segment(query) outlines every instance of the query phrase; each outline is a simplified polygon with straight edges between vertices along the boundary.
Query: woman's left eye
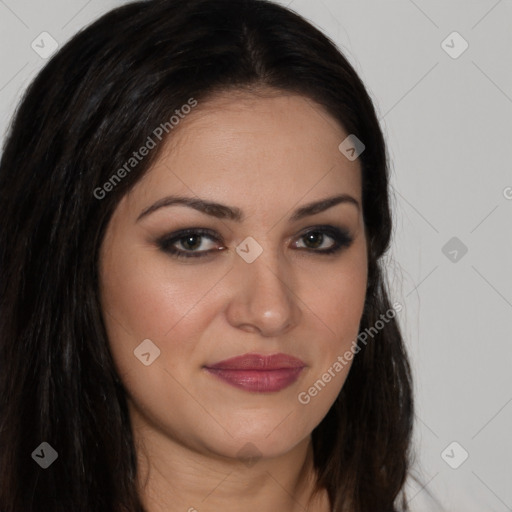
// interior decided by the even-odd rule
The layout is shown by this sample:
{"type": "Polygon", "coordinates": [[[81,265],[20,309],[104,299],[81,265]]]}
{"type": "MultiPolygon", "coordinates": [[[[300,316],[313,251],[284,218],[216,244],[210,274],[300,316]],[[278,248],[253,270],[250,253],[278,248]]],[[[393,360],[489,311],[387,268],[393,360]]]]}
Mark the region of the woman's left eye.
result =
{"type": "Polygon", "coordinates": [[[308,230],[307,232],[300,236],[299,241],[303,241],[304,246],[298,246],[301,248],[322,254],[330,254],[338,252],[344,247],[350,246],[352,242],[352,238],[346,230],[337,228],[333,226],[321,226],[308,230]]]}
{"type": "MultiPolygon", "coordinates": [[[[179,258],[201,257],[226,248],[221,245],[221,238],[215,232],[201,228],[193,228],[180,231],[165,237],[157,241],[158,246],[165,252],[179,258]],[[207,239],[211,243],[205,243],[207,239]]],[[[297,242],[294,242],[294,247],[305,251],[321,254],[332,254],[338,252],[344,247],[350,246],[353,241],[347,230],[337,228],[333,226],[317,226],[300,235],[297,242]]]]}

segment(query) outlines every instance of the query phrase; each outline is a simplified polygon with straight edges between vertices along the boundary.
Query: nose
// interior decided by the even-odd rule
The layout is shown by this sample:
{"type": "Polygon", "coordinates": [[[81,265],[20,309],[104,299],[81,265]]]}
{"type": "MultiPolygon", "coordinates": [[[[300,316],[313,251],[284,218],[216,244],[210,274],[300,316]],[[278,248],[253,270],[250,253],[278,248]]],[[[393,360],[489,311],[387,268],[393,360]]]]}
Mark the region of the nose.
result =
{"type": "Polygon", "coordinates": [[[294,277],[286,262],[279,260],[278,256],[271,256],[269,251],[264,251],[253,263],[248,263],[241,258],[236,261],[231,273],[231,284],[233,292],[228,305],[226,313],[228,321],[231,325],[247,332],[255,332],[266,337],[273,337],[282,335],[298,324],[301,315],[301,311],[294,288],[294,277]]]}

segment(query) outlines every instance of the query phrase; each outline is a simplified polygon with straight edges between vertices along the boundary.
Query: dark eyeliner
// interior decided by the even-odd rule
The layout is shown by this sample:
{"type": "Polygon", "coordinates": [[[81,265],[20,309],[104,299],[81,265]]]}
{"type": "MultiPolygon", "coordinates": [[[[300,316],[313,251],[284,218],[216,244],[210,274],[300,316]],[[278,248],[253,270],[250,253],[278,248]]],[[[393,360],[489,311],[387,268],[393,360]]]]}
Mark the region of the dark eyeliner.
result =
{"type": "Polygon", "coordinates": [[[334,240],[334,244],[331,248],[323,249],[301,248],[301,249],[311,253],[317,253],[323,255],[327,255],[336,253],[345,248],[349,247],[352,243],[353,239],[348,230],[343,228],[339,228],[331,225],[319,225],[317,226],[311,226],[298,237],[299,239],[304,237],[311,233],[319,233],[326,234],[334,240]]]}
{"type": "Polygon", "coordinates": [[[197,235],[202,237],[206,237],[217,242],[221,241],[214,231],[202,228],[187,228],[159,238],[156,242],[159,248],[163,251],[175,257],[182,258],[191,258],[204,257],[207,255],[217,251],[216,249],[205,251],[185,251],[174,247],[175,243],[189,236],[197,235]]]}
{"type": "MultiPolygon", "coordinates": [[[[201,228],[187,228],[159,238],[156,242],[157,246],[164,252],[178,258],[196,258],[205,257],[220,249],[212,249],[204,251],[187,251],[174,247],[175,244],[188,236],[194,236],[206,237],[220,244],[222,239],[212,230],[201,228]]],[[[339,228],[329,225],[310,226],[297,237],[298,240],[302,239],[312,233],[320,233],[329,236],[334,242],[333,246],[327,249],[303,248],[297,248],[301,251],[309,253],[325,255],[334,254],[351,245],[353,240],[348,231],[348,230],[339,228]]]]}

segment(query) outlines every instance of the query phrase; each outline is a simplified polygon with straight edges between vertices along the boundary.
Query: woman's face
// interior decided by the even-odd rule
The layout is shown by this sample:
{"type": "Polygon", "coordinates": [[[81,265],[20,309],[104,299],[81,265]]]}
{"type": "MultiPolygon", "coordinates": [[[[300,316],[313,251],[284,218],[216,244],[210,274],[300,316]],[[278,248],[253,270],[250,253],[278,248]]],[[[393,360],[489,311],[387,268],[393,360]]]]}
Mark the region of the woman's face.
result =
{"type": "Polygon", "coordinates": [[[110,222],[101,251],[101,294],[103,311],[113,357],[127,393],[134,428],[160,443],[215,456],[243,457],[249,449],[260,457],[283,455],[308,437],[330,409],[346,378],[351,363],[342,366],[339,361],[357,337],[367,285],[367,247],[361,200],[361,170],[358,160],[349,161],[337,147],[349,135],[321,108],[302,96],[284,95],[265,98],[230,94],[200,105],[182,121],[153,167],[120,202],[110,222]],[[170,203],[178,197],[188,201],[170,203]]]}

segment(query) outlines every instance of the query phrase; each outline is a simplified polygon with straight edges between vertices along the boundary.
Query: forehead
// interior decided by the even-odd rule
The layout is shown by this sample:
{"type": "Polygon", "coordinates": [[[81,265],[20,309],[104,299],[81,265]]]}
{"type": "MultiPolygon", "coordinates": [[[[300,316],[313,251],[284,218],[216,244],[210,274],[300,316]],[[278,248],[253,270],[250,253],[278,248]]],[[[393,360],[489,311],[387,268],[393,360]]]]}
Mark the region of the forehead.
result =
{"type": "Polygon", "coordinates": [[[222,94],[199,105],[180,122],[178,129],[166,140],[159,157],[133,192],[148,199],[157,199],[166,192],[178,192],[213,200],[233,203],[233,198],[255,207],[263,202],[296,203],[303,197],[308,201],[337,192],[351,194],[357,198],[361,198],[361,183],[359,160],[350,161],[339,151],[338,146],[349,135],[342,126],[320,106],[307,97],[285,93],[260,95],[246,93],[222,94]]]}

